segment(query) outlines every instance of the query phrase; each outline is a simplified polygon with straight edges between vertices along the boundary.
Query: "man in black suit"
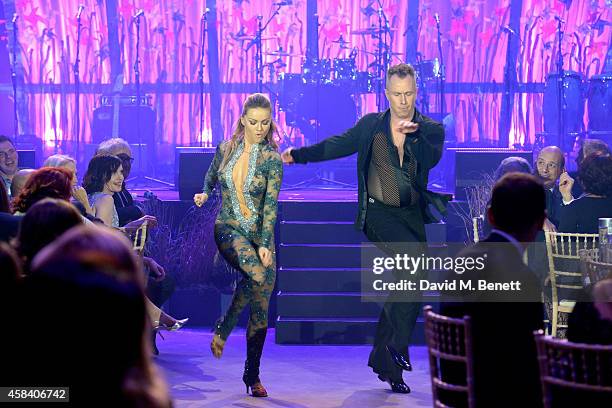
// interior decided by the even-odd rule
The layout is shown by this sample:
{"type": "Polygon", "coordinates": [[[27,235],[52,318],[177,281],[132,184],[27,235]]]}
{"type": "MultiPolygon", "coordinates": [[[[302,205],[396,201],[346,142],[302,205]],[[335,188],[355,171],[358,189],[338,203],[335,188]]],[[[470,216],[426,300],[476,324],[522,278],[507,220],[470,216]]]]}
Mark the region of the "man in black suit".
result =
{"type": "MultiPolygon", "coordinates": [[[[474,381],[477,407],[536,407],[542,404],[536,348],[533,331],[543,328],[543,306],[540,300],[541,288],[539,278],[523,263],[523,254],[529,242],[533,242],[546,217],[546,200],[544,188],[535,176],[521,173],[509,173],[497,182],[493,189],[491,202],[487,215],[493,229],[487,238],[461,252],[458,257],[486,258],[484,269],[465,272],[459,279],[471,281],[474,288],[479,280],[490,282],[520,281],[520,290],[464,291],[460,293],[445,292],[449,297],[460,296],[460,301],[441,304],[441,310],[444,315],[455,317],[470,316],[472,322],[474,381]]],[[[459,371],[454,364],[445,364],[442,368],[443,378],[455,379],[459,371]]],[[[453,406],[461,405],[453,393],[446,393],[447,403],[453,406]]]]}
{"type": "MultiPolygon", "coordinates": [[[[561,206],[563,205],[564,199],[559,189],[558,182],[565,182],[565,176],[563,180],[559,179],[564,175],[567,176],[565,169],[565,158],[561,149],[556,146],[546,146],[540,151],[536,160],[536,175],[539,176],[545,188],[547,203],[547,219],[556,229],[559,224],[559,214],[561,206]]],[[[549,225],[547,222],[545,228],[549,225]]]]}
{"type": "MultiPolygon", "coordinates": [[[[427,205],[432,204],[442,213],[449,197],[433,193],[427,190],[429,171],[440,161],[444,140],[444,126],[419,113],[415,107],[417,92],[414,68],[407,64],[399,64],[388,68],[385,92],[391,108],[383,112],[369,114],[360,119],[355,126],[340,135],[328,138],[314,145],[297,149],[289,148],[282,153],[284,163],[300,163],[317,162],[344,157],[357,153],[358,199],[359,208],[355,227],[364,232],[369,239],[391,256],[406,251],[399,243],[414,242],[425,248],[425,223],[436,222],[427,205]]],[[[394,392],[409,393],[410,389],[402,380],[402,370],[412,370],[408,358],[408,344],[421,307],[421,302],[409,302],[388,298],[380,315],[374,346],[369,359],[369,365],[382,381],[389,382],[394,392]]],[[[396,279],[406,279],[400,273],[396,273],[396,279]]]]}

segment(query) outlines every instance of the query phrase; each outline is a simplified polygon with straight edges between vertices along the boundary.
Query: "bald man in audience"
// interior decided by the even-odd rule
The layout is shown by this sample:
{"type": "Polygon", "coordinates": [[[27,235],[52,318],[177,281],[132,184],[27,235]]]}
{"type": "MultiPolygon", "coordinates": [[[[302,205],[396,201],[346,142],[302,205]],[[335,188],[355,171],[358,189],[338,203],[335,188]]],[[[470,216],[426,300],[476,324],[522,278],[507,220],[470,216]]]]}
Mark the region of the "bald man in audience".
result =
{"type": "Polygon", "coordinates": [[[31,174],[36,171],[33,169],[21,169],[14,174],[10,188],[11,194],[13,198],[17,197],[24,187],[31,174]]]}
{"type": "Polygon", "coordinates": [[[563,204],[569,204],[572,200],[571,194],[564,196],[559,188],[559,184],[568,183],[571,178],[565,170],[565,158],[562,150],[556,146],[546,146],[540,151],[536,160],[535,172],[542,182],[544,186],[546,194],[547,214],[547,221],[544,225],[544,229],[551,230],[556,230],[559,224],[559,215],[560,209],[563,204]]]}

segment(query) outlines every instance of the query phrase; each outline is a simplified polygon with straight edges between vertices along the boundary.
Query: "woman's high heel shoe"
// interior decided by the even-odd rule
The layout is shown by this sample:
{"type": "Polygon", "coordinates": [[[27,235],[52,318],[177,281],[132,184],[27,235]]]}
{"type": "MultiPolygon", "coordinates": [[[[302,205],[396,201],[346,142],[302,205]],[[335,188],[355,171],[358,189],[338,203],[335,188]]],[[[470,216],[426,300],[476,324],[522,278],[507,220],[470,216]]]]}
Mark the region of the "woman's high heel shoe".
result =
{"type": "Polygon", "coordinates": [[[185,319],[175,321],[174,325],[170,326],[163,324],[162,324],[158,321],[154,322],[154,330],[157,331],[163,330],[170,331],[177,331],[180,329],[188,322],[189,318],[185,318],[185,319]]]}
{"type": "Polygon", "coordinates": [[[245,368],[243,376],[243,381],[246,387],[247,395],[249,392],[249,387],[251,391],[251,396],[256,397],[267,397],[268,395],[267,391],[261,382],[259,378],[259,366],[250,366],[248,359],[245,363],[245,368]]]}
{"type": "Polygon", "coordinates": [[[258,382],[250,386],[246,384],[246,392],[248,395],[249,391],[249,387],[251,391],[251,396],[256,397],[268,397],[267,391],[261,382],[258,382]]]}

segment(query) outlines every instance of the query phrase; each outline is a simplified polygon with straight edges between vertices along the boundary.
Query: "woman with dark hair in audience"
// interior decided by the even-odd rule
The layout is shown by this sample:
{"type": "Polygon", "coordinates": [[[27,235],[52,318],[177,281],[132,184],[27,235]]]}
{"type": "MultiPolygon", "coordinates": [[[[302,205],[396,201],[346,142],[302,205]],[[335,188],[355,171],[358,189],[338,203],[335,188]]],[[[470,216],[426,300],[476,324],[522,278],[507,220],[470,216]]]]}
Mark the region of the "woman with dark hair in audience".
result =
{"type": "Polygon", "coordinates": [[[68,230],[75,226],[82,225],[84,222],[82,216],[74,206],[64,200],[47,198],[37,202],[29,209],[23,218],[21,223],[16,241],[15,246],[24,263],[24,271],[29,272],[31,262],[35,255],[43,248],[52,242],[68,230]]]}
{"type": "Polygon", "coordinates": [[[72,182],[72,174],[69,170],[62,168],[43,167],[37,170],[30,176],[23,189],[17,197],[13,199],[13,210],[15,214],[25,214],[32,205],[45,198],[54,198],[69,201],[71,196],[72,182]]]}
{"type": "Polygon", "coordinates": [[[12,215],[10,209],[10,202],[4,181],[0,176],[0,242],[8,242],[9,240],[17,235],[20,219],[21,221],[21,216],[12,215]]]}
{"type": "MultiPolygon", "coordinates": [[[[598,233],[598,218],[612,217],[612,156],[592,154],[582,161],[578,179],[584,190],[583,195],[569,204],[561,207],[559,232],[582,233],[598,233]]],[[[571,191],[573,184],[573,179],[559,188],[571,191]]]]}
{"type": "Polygon", "coordinates": [[[146,307],[137,262],[128,242],[122,235],[96,226],[80,226],[68,232],[47,247],[34,259],[31,277],[24,284],[22,307],[24,318],[12,336],[17,339],[14,347],[19,351],[11,366],[11,381],[17,385],[59,384],[70,387],[70,401],[79,405],[114,406],[137,407],[171,407],[167,386],[150,359],[149,352],[146,307]],[[47,312],[41,313],[40,303],[52,308],[54,314],[68,318],[59,331],[56,319],[49,319],[47,312]],[[53,332],[41,343],[38,333],[53,332]]]}
{"type": "MultiPolygon", "coordinates": [[[[93,157],[89,163],[88,168],[83,181],[83,185],[88,195],[90,204],[93,209],[95,216],[104,222],[107,226],[119,229],[119,217],[114,203],[113,194],[122,190],[124,180],[122,162],[118,157],[110,155],[101,155],[93,157]]],[[[126,230],[138,229],[145,221],[151,226],[155,225],[156,221],[155,217],[145,215],[137,220],[131,222],[125,225],[126,230]]]]}

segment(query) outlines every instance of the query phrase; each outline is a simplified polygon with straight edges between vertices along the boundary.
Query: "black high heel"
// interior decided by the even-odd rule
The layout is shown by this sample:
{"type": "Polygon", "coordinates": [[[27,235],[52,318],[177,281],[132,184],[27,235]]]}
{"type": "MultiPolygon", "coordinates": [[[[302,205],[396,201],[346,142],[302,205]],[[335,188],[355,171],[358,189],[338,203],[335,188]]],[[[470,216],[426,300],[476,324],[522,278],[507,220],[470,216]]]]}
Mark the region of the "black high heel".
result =
{"type": "Polygon", "coordinates": [[[267,397],[268,394],[259,377],[259,373],[260,361],[266,336],[267,328],[263,328],[255,331],[252,337],[247,337],[247,359],[245,362],[245,367],[243,377],[243,381],[246,387],[246,391],[248,394],[250,388],[252,397],[267,397]]]}
{"type": "Polygon", "coordinates": [[[243,381],[246,387],[246,392],[248,395],[250,387],[251,392],[251,396],[256,397],[268,397],[267,391],[261,382],[259,378],[259,367],[254,367],[256,366],[250,364],[248,360],[245,363],[245,367],[243,377],[243,381]]]}

